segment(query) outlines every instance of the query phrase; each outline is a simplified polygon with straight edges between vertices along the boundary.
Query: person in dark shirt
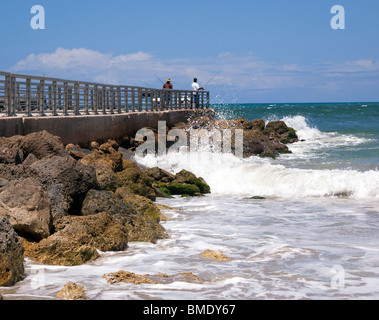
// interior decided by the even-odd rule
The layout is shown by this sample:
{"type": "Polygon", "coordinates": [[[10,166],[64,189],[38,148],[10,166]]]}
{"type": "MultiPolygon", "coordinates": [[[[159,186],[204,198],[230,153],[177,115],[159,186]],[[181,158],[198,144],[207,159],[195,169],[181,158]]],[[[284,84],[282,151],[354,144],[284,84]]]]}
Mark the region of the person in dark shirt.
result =
{"type": "MultiPolygon", "coordinates": [[[[168,107],[170,103],[171,98],[171,94],[166,92],[164,94],[164,108],[168,108],[168,107]]],[[[163,89],[169,90],[173,89],[173,84],[172,86],[171,80],[169,77],[164,84],[163,87],[163,89]]]]}
{"type": "Polygon", "coordinates": [[[166,81],[166,83],[164,83],[163,88],[164,89],[173,89],[173,84],[172,86],[171,80],[169,77],[166,81]]]}

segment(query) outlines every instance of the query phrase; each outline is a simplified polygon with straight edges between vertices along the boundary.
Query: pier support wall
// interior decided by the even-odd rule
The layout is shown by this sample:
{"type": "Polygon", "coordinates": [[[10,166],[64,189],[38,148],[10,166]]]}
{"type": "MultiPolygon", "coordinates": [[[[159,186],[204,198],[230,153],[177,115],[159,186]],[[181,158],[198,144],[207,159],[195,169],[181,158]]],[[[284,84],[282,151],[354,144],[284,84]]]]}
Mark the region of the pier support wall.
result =
{"type": "Polygon", "coordinates": [[[45,130],[54,135],[59,136],[64,144],[72,143],[87,147],[90,142],[111,139],[119,140],[128,136],[134,136],[137,131],[143,128],[157,128],[159,121],[166,121],[168,127],[171,127],[180,122],[185,122],[190,118],[205,115],[214,116],[214,110],[210,109],[203,110],[183,109],[181,110],[174,110],[150,112],[139,112],[105,115],[89,115],[42,117],[14,117],[0,118],[0,136],[9,137],[15,135],[26,135],[31,133],[45,130]]]}

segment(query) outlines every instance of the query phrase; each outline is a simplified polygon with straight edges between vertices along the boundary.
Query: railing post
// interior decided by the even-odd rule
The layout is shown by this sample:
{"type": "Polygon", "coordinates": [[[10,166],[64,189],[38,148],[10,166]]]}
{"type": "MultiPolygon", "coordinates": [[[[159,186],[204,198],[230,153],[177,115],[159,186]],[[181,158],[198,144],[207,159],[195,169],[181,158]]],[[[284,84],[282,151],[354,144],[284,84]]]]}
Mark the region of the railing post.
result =
{"type": "Polygon", "coordinates": [[[31,78],[27,78],[26,81],[26,106],[25,104],[26,110],[26,114],[29,118],[30,117],[32,116],[31,103],[31,78]]]}
{"type": "Polygon", "coordinates": [[[102,109],[103,99],[102,93],[103,95],[103,88],[98,87],[97,94],[98,110],[99,114],[102,109]]]}
{"type": "Polygon", "coordinates": [[[126,110],[124,110],[127,114],[129,111],[129,102],[128,91],[129,91],[127,87],[125,87],[123,88],[124,94],[124,105],[125,103],[124,108],[126,110]]]}
{"type": "Polygon", "coordinates": [[[121,87],[118,86],[116,90],[117,94],[116,96],[117,106],[117,113],[120,114],[121,114],[122,97],[121,96],[121,87]]]}
{"type": "Polygon", "coordinates": [[[114,114],[114,109],[116,109],[116,100],[115,89],[114,87],[110,87],[110,113],[113,114],[114,114]]]}
{"type": "Polygon", "coordinates": [[[40,114],[40,116],[45,116],[45,109],[44,111],[45,105],[45,80],[43,79],[40,80],[39,91],[39,104],[40,110],[39,108],[40,114]]]}
{"type": "Polygon", "coordinates": [[[182,91],[179,91],[178,94],[178,109],[180,110],[181,109],[181,105],[183,104],[181,104],[182,98],[182,91]]]}
{"type": "Polygon", "coordinates": [[[11,116],[15,116],[16,114],[16,89],[17,91],[16,82],[16,78],[15,76],[11,76],[11,84],[10,89],[11,87],[11,116]]]}
{"type": "Polygon", "coordinates": [[[52,110],[52,88],[50,84],[48,87],[48,105],[51,110],[52,110]]]}
{"type": "Polygon", "coordinates": [[[88,84],[85,84],[84,91],[84,111],[87,116],[89,113],[89,88],[88,84]]]}
{"type": "Polygon", "coordinates": [[[98,115],[98,110],[99,94],[99,90],[97,85],[95,85],[94,88],[94,114],[98,115]]]}
{"type": "Polygon", "coordinates": [[[159,99],[159,108],[160,110],[164,110],[165,106],[164,95],[163,90],[161,90],[159,96],[160,96],[159,99]]]}
{"type": "Polygon", "coordinates": [[[53,81],[52,92],[52,112],[53,116],[58,116],[57,109],[57,81],[53,81]]]}
{"type": "Polygon", "coordinates": [[[10,116],[10,86],[11,84],[10,75],[6,75],[5,77],[4,86],[5,103],[5,107],[7,112],[7,115],[10,116]]]}
{"type": "Polygon", "coordinates": [[[80,115],[80,91],[79,93],[80,87],[79,82],[75,82],[74,87],[74,99],[75,103],[74,108],[74,114],[76,115],[80,115]]]}
{"type": "MultiPolygon", "coordinates": [[[[93,113],[94,109],[94,89],[89,89],[89,109],[93,110],[92,111],[93,113]]],[[[88,109],[88,113],[90,113],[89,111],[88,109]]]]}
{"type": "Polygon", "coordinates": [[[57,97],[58,101],[57,102],[57,110],[59,109],[60,111],[63,105],[62,100],[62,89],[60,85],[57,89],[57,95],[58,93],[57,97]]]}
{"type": "Polygon", "coordinates": [[[185,98],[184,96],[185,102],[185,109],[188,109],[188,94],[189,93],[185,92],[185,98]]]}
{"type": "Polygon", "coordinates": [[[69,102],[68,93],[68,83],[66,82],[64,82],[64,91],[63,110],[63,114],[64,116],[68,116],[68,106],[69,102]]]}
{"type": "Polygon", "coordinates": [[[150,90],[148,89],[144,89],[145,95],[145,111],[148,112],[149,112],[149,98],[150,90]]]}
{"type": "Polygon", "coordinates": [[[151,99],[152,109],[154,111],[158,111],[158,96],[157,91],[154,90],[152,93],[151,99]]]}
{"type": "Polygon", "coordinates": [[[173,91],[172,94],[172,102],[171,109],[177,109],[177,91],[173,91]]]}
{"type": "Polygon", "coordinates": [[[6,76],[5,85],[6,98],[7,112],[9,117],[14,116],[15,114],[14,95],[14,80],[13,82],[14,77],[10,74],[6,76]]]}
{"type": "Polygon", "coordinates": [[[141,111],[142,109],[142,89],[140,88],[138,88],[138,111],[141,111]]]}
{"type": "Polygon", "coordinates": [[[68,84],[68,110],[72,109],[73,107],[73,91],[72,86],[68,84]]]}
{"type": "Polygon", "coordinates": [[[106,111],[107,109],[106,113],[108,113],[108,108],[111,114],[112,112],[111,97],[112,91],[112,87],[108,87],[110,88],[106,88],[106,111]]]}
{"type": "Polygon", "coordinates": [[[135,93],[135,88],[133,88],[135,87],[131,88],[131,101],[132,111],[135,112],[135,98],[136,100],[135,93]]]}
{"type": "Polygon", "coordinates": [[[107,114],[106,109],[106,87],[102,86],[102,112],[105,116],[106,112],[107,114]]]}

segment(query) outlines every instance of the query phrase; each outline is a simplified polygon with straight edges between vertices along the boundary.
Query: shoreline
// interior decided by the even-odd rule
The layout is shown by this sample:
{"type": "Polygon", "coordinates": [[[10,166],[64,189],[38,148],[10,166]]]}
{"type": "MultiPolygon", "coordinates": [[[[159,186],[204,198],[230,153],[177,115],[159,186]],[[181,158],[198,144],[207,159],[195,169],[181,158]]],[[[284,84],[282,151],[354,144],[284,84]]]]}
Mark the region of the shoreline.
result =
{"type": "MultiPolygon", "coordinates": [[[[155,243],[159,240],[169,237],[160,223],[164,217],[155,203],[157,197],[169,198],[173,195],[198,197],[211,192],[209,185],[201,178],[185,170],[173,174],[159,168],[148,168],[138,163],[134,157],[136,144],[131,144],[123,148],[111,139],[102,144],[93,141],[88,151],[72,144],[64,146],[60,139],[43,131],[25,136],[15,136],[8,138],[0,138],[0,145],[6,152],[0,164],[0,215],[5,219],[3,223],[8,228],[0,232],[12,233],[13,249],[7,252],[6,261],[12,261],[13,268],[10,274],[0,273],[6,277],[2,285],[11,286],[24,279],[24,263],[21,257],[25,256],[45,265],[82,265],[99,257],[98,251],[124,251],[127,247],[127,243],[138,241],[155,243]]],[[[240,119],[226,125],[236,128],[242,127],[260,138],[264,136],[262,124],[259,131],[253,123],[240,119]]],[[[213,123],[211,119],[203,117],[194,119],[188,128],[201,125],[204,129],[206,123],[213,123]]],[[[278,137],[265,138],[262,142],[275,141],[278,137]]],[[[1,266],[0,270],[10,269],[5,265],[1,266]]],[[[182,122],[177,128],[188,125],[182,122]]],[[[272,135],[274,131],[266,132],[272,135]]]]}

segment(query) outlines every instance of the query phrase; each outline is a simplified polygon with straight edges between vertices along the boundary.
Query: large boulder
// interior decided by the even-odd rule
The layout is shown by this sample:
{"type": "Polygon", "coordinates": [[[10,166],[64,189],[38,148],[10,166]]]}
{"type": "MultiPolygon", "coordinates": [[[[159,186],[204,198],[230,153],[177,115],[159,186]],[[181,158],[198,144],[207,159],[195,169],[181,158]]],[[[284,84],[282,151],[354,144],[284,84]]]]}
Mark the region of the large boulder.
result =
{"type": "Polygon", "coordinates": [[[21,136],[14,136],[9,138],[1,137],[0,138],[0,163],[7,164],[20,164],[23,162],[24,158],[24,154],[20,147],[22,142],[23,137],[21,136]]]}
{"type": "Polygon", "coordinates": [[[128,231],[128,240],[131,242],[148,242],[155,243],[161,239],[166,239],[168,236],[163,226],[159,223],[160,219],[160,212],[153,202],[145,197],[133,194],[127,187],[123,187],[116,190],[116,195],[131,206],[135,210],[137,214],[131,217],[131,220],[124,224],[128,231]]]}
{"type": "Polygon", "coordinates": [[[259,155],[263,157],[275,157],[280,154],[290,153],[289,148],[285,145],[276,140],[272,139],[260,131],[256,130],[249,130],[243,132],[243,151],[244,157],[249,157],[255,155],[259,155]]]}
{"type": "Polygon", "coordinates": [[[136,214],[135,210],[128,204],[118,197],[116,197],[113,193],[103,190],[100,191],[96,190],[90,190],[87,195],[83,203],[83,206],[81,211],[83,216],[86,216],[104,212],[108,213],[112,215],[121,215],[129,217],[136,214]]]}
{"type": "Polygon", "coordinates": [[[248,157],[253,156],[272,157],[274,158],[280,154],[291,152],[285,144],[296,142],[298,141],[295,129],[289,127],[282,121],[277,121],[269,122],[266,127],[264,119],[258,119],[251,121],[242,118],[230,120],[215,120],[205,117],[197,117],[186,123],[181,123],[174,127],[176,129],[182,129],[189,132],[193,129],[220,130],[230,129],[232,132],[232,150],[234,153],[236,147],[234,130],[243,130],[243,156],[248,157]]]}
{"type": "Polygon", "coordinates": [[[272,133],[281,134],[282,134],[288,131],[289,128],[288,127],[285,123],[284,121],[270,121],[266,126],[264,130],[265,134],[268,135],[272,133]]]}
{"type": "Polygon", "coordinates": [[[73,144],[70,144],[66,145],[65,149],[69,155],[73,157],[76,160],[81,160],[81,159],[89,154],[88,150],[84,149],[82,149],[78,146],[73,144]]]}
{"type": "MultiPolygon", "coordinates": [[[[51,192],[50,188],[56,188],[55,192],[61,191],[62,196],[69,207],[68,214],[80,214],[82,203],[87,193],[91,189],[97,189],[98,187],[95,170],[90,166],[86,166],[67,155],[63,156],[54,156],[45,158],[34,163],[30,167],[31,175],[34,177],[51,192]],[[57,189],[57,185],[60,187],[57,189]]],[[[55,201],[52,205],[54,209],[54,206],[55,201]]]]}
{"type": "Polygon", "coordinates": [[[106,251],[121,251],[126,249],[127,245],[127,229],[110,214],[105,212],[100,213],[87,216],[66,216],[57,221],[56,226],[56,232],[48,238],[43,240],[38,243],[27,243],[25,246],[25,254],[34,260],[44,264],[53,265],[61,265],[70,266],[81,265],[91,260],[98,258],[99,254],[97,250],[106,251]]]}
{"type": "Polygon", "coordinates": [[[285,144],[297,142],[299,141],[296,132],[293,128],[287,126],[285,122],[283,121],[273,121],[268,123],[263,132],[266,135],[271,139],[276,139],[285,144]]]}
{"type": "Polygon", "coordinates": [[[9,220],[16,232],[23,237],[30,238],[38,241],[49,236],[52,225],[52,220],[49,201],[46,193],[38,181],[32,178],[28,178],[23,180],[10,182],[8,187],[4,191],[0,193],[0,215],[5,215],[9,220]]]}
{"type": "Polygon", "coordinates": [[[152,185],[153,179],[151,179],[147,173],[140,169],[136,163],[129,161],[124,159],[123,164],[124,162],[124,170],[117,173],[117,175],[123,187],[129,188],[132,193],[140,195],[148,198],[154,201],[156,200],[156,193],[152,185]]]}
{"type": "Polygon", "coordinates": [[[92,153],[87,155],[80,160],[84,165],[90,165],[99,161],[100,160],[107,164],[114,172],[119,172],[123,170],[123,158],[122,153],[118,151],[118,144],[112,140],[107,140],[109,141],[103,144],[98,147],[92,149],[92,153]]]}
{"type": "Polygon", "coordinates": [[[152,218],[158,222],[160,221],[161,213],[154,203],[154,202],[149,199],[145,197],[134,194],[132,194],[128,188],[123,187],[116,189],[115,195],[122,199],[122,201],[128,205],[135,210],[135,212],[142,215],[146,215],[152,218]]]}
{"type": "Polygon", "coordinates": [[[23,263],[24,257],[24,250],[20,240],[17,234],[14,230],[8,219],[4,216],[0,216],[0,282],[0,286],[11,286],[15,284],[15,283],[24,279],[24,267],[23,263]]]}
{"type": "Polygon", "coordinates": [[[200,196],[205,194],[209,194],[211,191],[210,187],[203,178],[199,177],[188,171],[183,169],[183,170],[174,175],[168,172],[158,168],[152,168],[145,171],[154,180],[153,185],[164,197],[169,197],[173,195],[200,196]]]}
{"type": "Polygon", "coordinates": [[[38,159],[41,159],[50,155],[62,155],[67,153],[59,137],[54,136],[46,131],[42,131],[23,136],[15,136],[7,138],[0,137],[0,163],[9,164],[15,164],[15,165],[23,163],[28,157],[28,155],[32,155],[38,159]]]}
{"type": "Polygon", "coordinates": [[[25,159],[29,154],[33,154],[37,159],[41,159],[46,157],[50,155],[62,155],[67,154],[63,144],[60,139],[60,138],[51,134],[46,131],[42,131],[33,133],[27,135],[22,138],[21,146],[20,146],[23,152],[25,159]]]}
{"type": "MultiPolygon", "coordinates": [[[[69,214],[71,207],[72,203],[72,199],[66,195],[65,188],[65,184],[55,184],[47,187],[47,196],[50,202],[51,214],[53,222],[60,218],[69,214]]],[[[73,212],[73,210],[70,211],[73,212]]]]}
{"type": "Polygon", "coordinates": [[[154,168],[149,168],[145,170],[146,174],[154,181],[158,181],[166,183],[173,181],[175,179],[175,175],[169,172],[158,167],[152,167],[154,168]]]}
{"type": "Polygon", "coordinates": [[[251,128],[252,130],[256,130],[263,131],[265,127],[265,121],[262,119],[256,119],[251,122],[252,126],[251,128]]]}
{"type": "Polygon", "coordinates": [[[119,147],[117,143],[113,140],[107,140],[109,141],[100,145],[94,142],[91,143],[92,153],[89,154],[83,157],[80,161],[83,164],[88,165],[94,168],[96,173],[97,180],[100,188],[106,190],[112,191],[114,192],[117,188],[122,186],[122,181],[116,173],[121,172],[128,167],[130,161],[124,159],[122,153],[118,151],[119,147]]]}
{"type": "Polygon", "coordinates": [[[199,188],[201,194],[208,194],[211,192],[210,187],[205,181],[202,177],[198,177],[194,174],[188,171],[183,169],[175,175],[175,179],[171,182],[181,184],[183,183],[187,184],[194,185],[199,188]]]}
{"type": "Polygon", "coordinates": [[[97,160],[99,161],[95,161],[89,164],[91,166],[95,169],[98,184],[100,188],[100,189],[112,191],[114,192],[117,188],[122,186],[122,185],[121,181],[107,161],[102,159],[97,160]]]}
{"type": "Polygon", "coordinates": [[[1,178],[8,181],[20,179],[27,177],[29,174],[29,170],[23,165],[8,164],[0,163],[0,178],[1,178]]]}
{"type": "Polygon", "coordinates": [[[166,239],[167,235],[163,226],[159,224],[161,215],[159,210],[150,199],[131,192],[129,188],[124,186],[116,190],[115,194],[107,191],[102,191],[90,190],[86,198],[83,203],[82,215],[91,215],[103,212],[111,215],[113,221],[121,225],[123,230],[127,230],[127,235],[128,241],[135,242],[150,242],[155,243],[160,239],[166,239]]]}

